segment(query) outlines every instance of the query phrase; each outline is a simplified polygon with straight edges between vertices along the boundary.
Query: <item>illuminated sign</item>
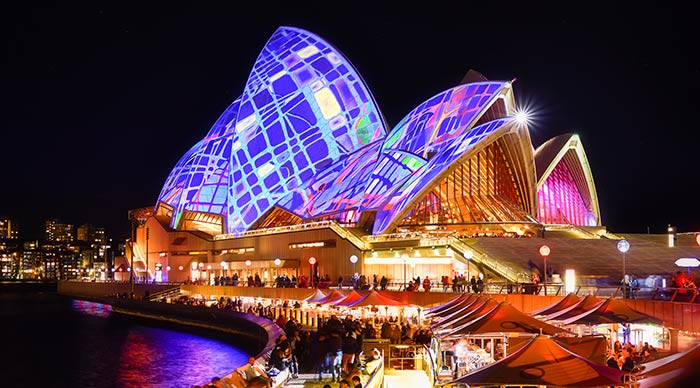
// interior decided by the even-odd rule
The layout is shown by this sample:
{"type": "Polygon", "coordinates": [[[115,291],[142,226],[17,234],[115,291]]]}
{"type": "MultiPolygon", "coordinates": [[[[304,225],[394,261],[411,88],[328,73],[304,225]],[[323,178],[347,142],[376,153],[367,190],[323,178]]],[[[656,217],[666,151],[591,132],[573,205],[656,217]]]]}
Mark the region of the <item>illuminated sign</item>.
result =
{"type": "Polygon", "coordinates": [[[326,241],[309,242],[297,243],[293,243],[289,244],[289,249],[305,249],[309,248],[328,247],[336,247],[336,240],[324,240],[326,241]]]}

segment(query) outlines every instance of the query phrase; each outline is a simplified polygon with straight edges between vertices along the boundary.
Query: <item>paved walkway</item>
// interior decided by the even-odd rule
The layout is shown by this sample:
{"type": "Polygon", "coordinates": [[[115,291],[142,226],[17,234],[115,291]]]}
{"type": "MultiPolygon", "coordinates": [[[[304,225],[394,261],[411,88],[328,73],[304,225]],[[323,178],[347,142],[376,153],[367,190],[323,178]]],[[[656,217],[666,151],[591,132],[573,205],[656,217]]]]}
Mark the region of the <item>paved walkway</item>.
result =
{"type": "MultiPolygon", "coordinates": [[[[428,377],[423,370],[399,370],[385,369],[384,382],[384,388],[431,388],[428,377]]],[[[287,388],[322,388],[324,384],[328,384],[333,388],[338,388],[338,382],[332,382],[329,376],[324,375],[324,379],[320,382],[316,373],[312,374],[301,374],[296,378],[290,379],[284,387],[287,388]]],[[[363,376],[362,384],[366,382],[365,376],[363,376]]]]}
{"type": "Polygon", "coordinates": [[[384,388],[430,388],[432,387],[425,372],[421,370],[400,370],[386,369],[384,377],[384,388]]]}
{"type": "Polygon", "coordinates": [[[293,378],[289,380],[284,386],[284,388],[322,388],[325,384],[329,384],[333,388],[337,388],[339,384],[336,382],[332,382],[331,379],[330,374],[324,374],[324,379],[319,382],[317,373],[307,373],[305,374],[299,374],[297,378],[293,378]]]}

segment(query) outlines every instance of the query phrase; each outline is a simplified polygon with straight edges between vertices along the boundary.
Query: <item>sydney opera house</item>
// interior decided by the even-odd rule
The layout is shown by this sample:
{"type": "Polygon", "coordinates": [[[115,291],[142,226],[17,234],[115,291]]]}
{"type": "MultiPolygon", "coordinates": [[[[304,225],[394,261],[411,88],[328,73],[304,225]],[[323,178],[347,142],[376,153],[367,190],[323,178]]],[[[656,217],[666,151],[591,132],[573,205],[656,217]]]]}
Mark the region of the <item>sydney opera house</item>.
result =
{"type": "Polygon", "coordinates": [[[575,268],[582,281],[603,274],[616,280],[622,275],[617,242],[624,237],[632,243],[627,259],[631,272],[646,275],[673,271],[673,258],[697,248],[683,236],[673,236],[673,243],[664,236],[618,235],[607,231],[602,222],[594,179],[581,139],[575,134],[561,134],[534,148],[529,133],[527,119],[515,104],[513,85],[510,81],[492,81],[470,70],[460,84],[429,97],[390,128],[371,92],[357,70],[339,50],[311,32],[283,26],[272,35],[256,60],[240,96],[226,109],[205,136],[182,156],[164,183],[155,205],[128,213],[134,227],[128,255],[137,274],[156,281],[198,279],[236,272],[244,276],[254,272],[269,280],[278,273],[349,277],[354,272],[383,275],[395,280],[428,276],[434,280],[457,273],[511,281],[528,280],[531,273],[543,270],[539,246],[550,246],[551,275],[575,268]],[[667,257],[671,264],[658,261],[667,257]]]}

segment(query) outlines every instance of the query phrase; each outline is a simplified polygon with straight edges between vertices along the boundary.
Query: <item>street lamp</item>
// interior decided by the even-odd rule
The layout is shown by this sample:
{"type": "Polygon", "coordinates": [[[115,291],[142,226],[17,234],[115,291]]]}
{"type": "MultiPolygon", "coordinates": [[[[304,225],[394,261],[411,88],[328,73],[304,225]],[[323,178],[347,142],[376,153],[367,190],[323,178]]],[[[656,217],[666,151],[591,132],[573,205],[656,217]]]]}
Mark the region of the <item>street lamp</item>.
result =
{"type": "Polygon", "coordinates": [[[279,277],[279,267],[281,264],[281,259],[277,258],[274,259],[274,264],[276,268],[276,278],[279,277]]]}
{"type": "Polygon", "coordinates": [[[403,253],[401,256],[403,264],[403,270],[404,274],[403,279],[404,291],[407,286],[406,270],[406,266],[409,256],[407,253],[403,253]]]}
{"type": "Polygon", "coordinates": [[[551,251],[549,247],[547,245],[543,245],[539,248],[539,252],[542,257],[543,257],[544,263],[543,286],[544,284],[544,295],[547,296],[547,269],[546,265],[547,259],[551,251]]]}
{"type": "Polygon", "coordinates": [[[623,239],[617,243],[617,247],[618,251],[622,253],[623,272],[622,275],[623,293],[623,297],[627,298],[627,285],[625,281],[626,271],[626,252],[628,252],[630,248],[630,244],[627,240],[623,239]]]}
{"type": "Polygon", "coordinates": [[[355,265],[358,261],[358,256],[357,256],[354,254],[349,257],[349,261],[353,264],[353,272],[355,272],[355,265]]]}
{"type": "MultiPolygon", "coordinates": [[[[252,261],[249,259],[248,258],[245,262],[245,265],[247,269],[248,277],[249,279],[251,275],[251,271],[250,268],[252,264],[252,261]]],[[[247,285],[250,286],[250,284],[247,285]]],[[[248,280],[247,278],[246,281],[248,280]]]]}
{"type": "Polygon", "coordinates": [[[313,289],[314,285],[313,268],[317,261],[315,257],[313,257],[313,256],[309,258],[308,261],[310,265],[310,280],[309,278],[312,287],[313,289]]]}
{"type": "Polygon", "coordinates": [[[469,279],[470,273],[470,262],[473,257],[473,251],[471,250],[466,250],[468,251],[464,252],[464,256],[467,260],[467,279],[469,279]]]}

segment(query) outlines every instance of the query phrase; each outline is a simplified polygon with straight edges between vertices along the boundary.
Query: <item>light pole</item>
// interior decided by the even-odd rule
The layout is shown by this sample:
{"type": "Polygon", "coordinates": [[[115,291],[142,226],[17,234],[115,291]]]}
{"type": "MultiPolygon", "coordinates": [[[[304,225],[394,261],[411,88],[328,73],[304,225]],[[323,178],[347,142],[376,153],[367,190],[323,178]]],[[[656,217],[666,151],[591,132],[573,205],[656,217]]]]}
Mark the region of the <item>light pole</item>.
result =
{"type": "Polygon", "coordinates": [[[409,256],[407,253],[403,253],[401,256],[403,264],[403,273],[404,271],[403,282],[404,290],[406,289],[407,285],[406,270],[406,266],[409,256]]]}
{"type": "Polygon", "coordinates": [[[473,251],[471,250],[466,250],[468,251],[464,252],[464,256],[467,260],[467,279],[469,279],[470,273],[470,262],[473,257],[473,251]]]}
{"type": "MultiPolygon", "coordinates": [[[[281,264],[281,259],[277,258],[274,259],[274,264],[276,268],[275,279],[275,283],[279,277],[279,268],[281,264]]],[[[278,285],[276,284],[275,284],[276,286],[278,285]]]]}
{"type": "Polygon", "coordinates": [[[547,262],[547,258],[551,251],[549,247],[547,245],[543,245],[539,248],[539,252],[542,257],[543,257],[544,263],[543,286],[544,284],[544,295],[547,296],[547,268],[546,264],[547,262]]]}
{"type": "MultiPolygon", "coordinates": [[[[354,254],[352,254],[349,258],[349,260],[352,264],[353,268],[353,272],[351,276],[351,282],[356,272],[356,270],[355,266],[358,261],[358,257],[354,254]]],[[[343,285],[339,285],[340,288],[343,285]]]]}
{"type": "Polygon", "coordinates": [[[625,280],[626,272],[626,252],[628,252],[630,248],[630,245],[628,241],[623,239],[617,243],[617,247],[618,251],[622,253],[623,272],[622,275],[623,294],[623,298],[627,298],[627,284],[625,280]]]}
{"type": "Polygon", "coordinates": [[[311,256],[308,261],[310,265],[310,277],[309,281],[310,281],[312,287],[310,288],[314,288],[314,281],[313,272],[313,268],[316,263],[317,262],[315,257],[311,256]]]}
{"type": "Polygon", "coordinates": [[[353,275],[355,271],[356,273],[355,265],[358,261],[359,259],[357,258],[359,257],[354,254],[349,257],[349,261],[353,264],[353,275]]]}
{"type": "Polygon", "coordinates": [[[145,277],[146,283],[148,283],[149,275],[149,260],[148,243],[150,236],[150,230],[147,226],[146,229],[146,248],[145,246],[146,252],[145,251],[146,259],[146,272],[145,277]]]}

